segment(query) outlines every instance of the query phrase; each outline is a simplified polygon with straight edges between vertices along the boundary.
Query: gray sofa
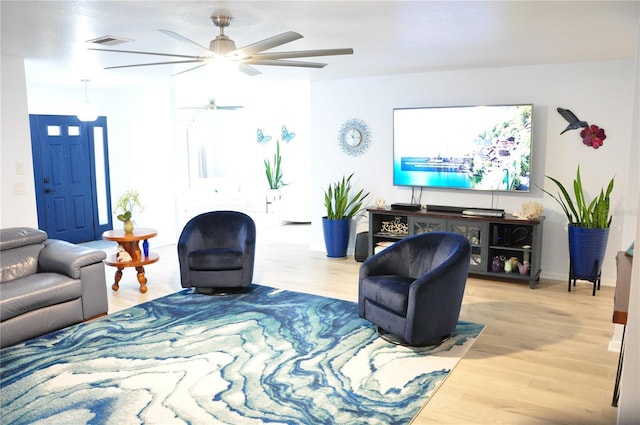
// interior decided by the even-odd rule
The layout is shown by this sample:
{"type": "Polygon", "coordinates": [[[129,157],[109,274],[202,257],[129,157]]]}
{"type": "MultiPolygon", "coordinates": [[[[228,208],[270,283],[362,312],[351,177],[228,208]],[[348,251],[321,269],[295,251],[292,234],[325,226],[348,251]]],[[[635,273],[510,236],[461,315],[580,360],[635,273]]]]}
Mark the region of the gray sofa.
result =
{"type": "Polygon", "coordinates": [[[108,310],[104,260],[107,256],[103,251],[93,249],[59,240],[49,239],[44,231],[26,227],[0,229],[0,347],[4,347],[105,314],[108,310]]]}

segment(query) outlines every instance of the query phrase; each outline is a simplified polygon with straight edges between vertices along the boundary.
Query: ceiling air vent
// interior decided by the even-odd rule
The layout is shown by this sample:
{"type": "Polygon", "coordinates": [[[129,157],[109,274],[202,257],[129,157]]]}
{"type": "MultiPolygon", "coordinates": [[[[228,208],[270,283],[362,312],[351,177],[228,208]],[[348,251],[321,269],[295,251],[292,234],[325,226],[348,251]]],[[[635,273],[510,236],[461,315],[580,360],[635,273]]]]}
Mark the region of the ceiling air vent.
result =
{"type": "Polygon", "coordinates": [[[135,40],[111,35],[106,35],[101,37],[86,41],[86,42],[95,44],[100,45],[113,46],[130,42],[135,40]]]}

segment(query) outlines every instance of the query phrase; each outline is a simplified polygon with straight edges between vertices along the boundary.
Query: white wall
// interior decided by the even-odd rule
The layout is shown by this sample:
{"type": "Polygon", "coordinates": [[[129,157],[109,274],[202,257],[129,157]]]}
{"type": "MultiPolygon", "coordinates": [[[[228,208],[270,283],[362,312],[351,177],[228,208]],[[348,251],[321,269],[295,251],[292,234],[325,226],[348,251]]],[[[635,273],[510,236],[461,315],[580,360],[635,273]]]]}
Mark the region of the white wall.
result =
{"type": "MultiPolygon", "coordinates": [[[[313,249],[324,249],[320,217],[323,217],[322,189],[341,176],[355,171],[355,185],[371,191],[373,197],[385,198],[388,202],[410,202],[411,189],[392,186],[392,108],[407,107],[523,103],[534,103],[533,185],[549,187],[543,175],[550,175],[570,184],[580,163],[584,185],[595,195],[615,174],[616,184],[612,198],[613,223],[611,227],[606,260],[603,266],[603,284],[613,285],[615,280],[615,253],[631,239],[623,230],[635,227],[637,212],[628,203],[632,113],[632,89],[634,82],[634,64],[631,60],[572,64],[454,71],[317,82],[311,85],[313,181],[312,193],[314,217],[312,235],[313,249]],[[362,157],[351,157],[342,152],[336,139],[342,122],[353,117],[361,118],[369,125],[372,135],[371,147],[362,157]],[[559,134],[567,124],[555,109],[560,106],[571,109],[581,118],[604,128],[608,136],[603,147],[597,150],[584,146],[577,131],[559,134]]],[[[557,204],[535,187],[529,194],[491,194],[466,191],[424,189],[421,203],[476,207],[504,208],[507,212],[519,211],[522,203],[532,200],[544,204],[546,217],[543,236],[542,277],[565,281],[568,275],[568,258],[566,218],[557,204]]],[[[365,220],[361,220],[358,230],[366,230],[365,220]]]]}
{"type": "Polygon", "coordinates": [[[0,119],[1,129],[1,142],[0,151],[1,155],[0,218],[0,228],[12,227],[27,226],[38,228],[37,217],[30,138],[25,76],[23,59],[9,56],[1,55],[1,115],[0,119]]]}
{"type": "MultiPolygon", "coordinates": [[[[629,300],[628,322],[626,331],[625,354],[622,373],[621,392],[618,411],[618,425],[625,425],[638,424],[640,416],[640,261],[635,259],[632,270],[629,300]]],[[[640,124],[639,120],[640,114],[640,27],[639,29],[636,47],[637,49],[635,67],[636,80],[633,89],[633,102],[630,108],[635,118],[632,130],[632,146],[630,158],[632,173],[631,181],[636,182],[640,187],[640,177],[637,165],[640,164],[640,124]]],[[[629,237],[635,235],[636,242],[640,241],[640,216],[637,215],[640,208],[639,192],[637,188],[629,193],[631,199],[636,199],[635,203],[629,202],[630,207],[635,205],[636,223],[636,230],[632,232],[629,225],[629,237]]]]}

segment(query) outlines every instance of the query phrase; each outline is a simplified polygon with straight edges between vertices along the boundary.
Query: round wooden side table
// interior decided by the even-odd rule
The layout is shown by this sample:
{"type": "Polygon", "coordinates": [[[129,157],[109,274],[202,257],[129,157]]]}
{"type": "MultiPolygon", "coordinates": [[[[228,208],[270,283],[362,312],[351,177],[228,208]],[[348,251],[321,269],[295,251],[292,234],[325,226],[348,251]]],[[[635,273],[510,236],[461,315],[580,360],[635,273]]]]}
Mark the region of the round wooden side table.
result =
{"type": "Polygon", "coordinates": [[[125,267],[134,267],[137,272],[137,279],[140,285],[139,291],[146,294],[147,290],[144,265],[155,263],[159,260],[159,255],[152,252],[145,253],[139,249],[139,242],[155,237],[157,233],[156,229],[146,228],[135,228],[133,232],[127,233],[123,230],[115,230],[105,231],[102,235],[102,239],[118,242],[131,257],[132,261],[124,262],[118,261],[117,254],[108,255],[104,263],[117,268],[112,289],[116,292],[119,288],[119,282],[122,277],[122,272],[125,267]]]}

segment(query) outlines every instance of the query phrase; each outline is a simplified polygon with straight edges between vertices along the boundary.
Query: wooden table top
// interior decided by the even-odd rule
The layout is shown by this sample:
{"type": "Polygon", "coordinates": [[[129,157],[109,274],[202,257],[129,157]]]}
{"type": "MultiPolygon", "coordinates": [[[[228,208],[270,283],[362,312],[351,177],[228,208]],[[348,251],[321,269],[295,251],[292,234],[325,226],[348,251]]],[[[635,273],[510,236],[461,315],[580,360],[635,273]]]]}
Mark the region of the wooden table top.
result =
{"type": "Polygon", "coordinates": [[[133,232],[129,233],[125,233],[124,229],[118,229],[106,231],[102,233],[102,238],[106,240],[121,242],[130,242],[148,239],[157,236],[157,230],[150,228],[144,228],[134,228],[133,232]]]}

